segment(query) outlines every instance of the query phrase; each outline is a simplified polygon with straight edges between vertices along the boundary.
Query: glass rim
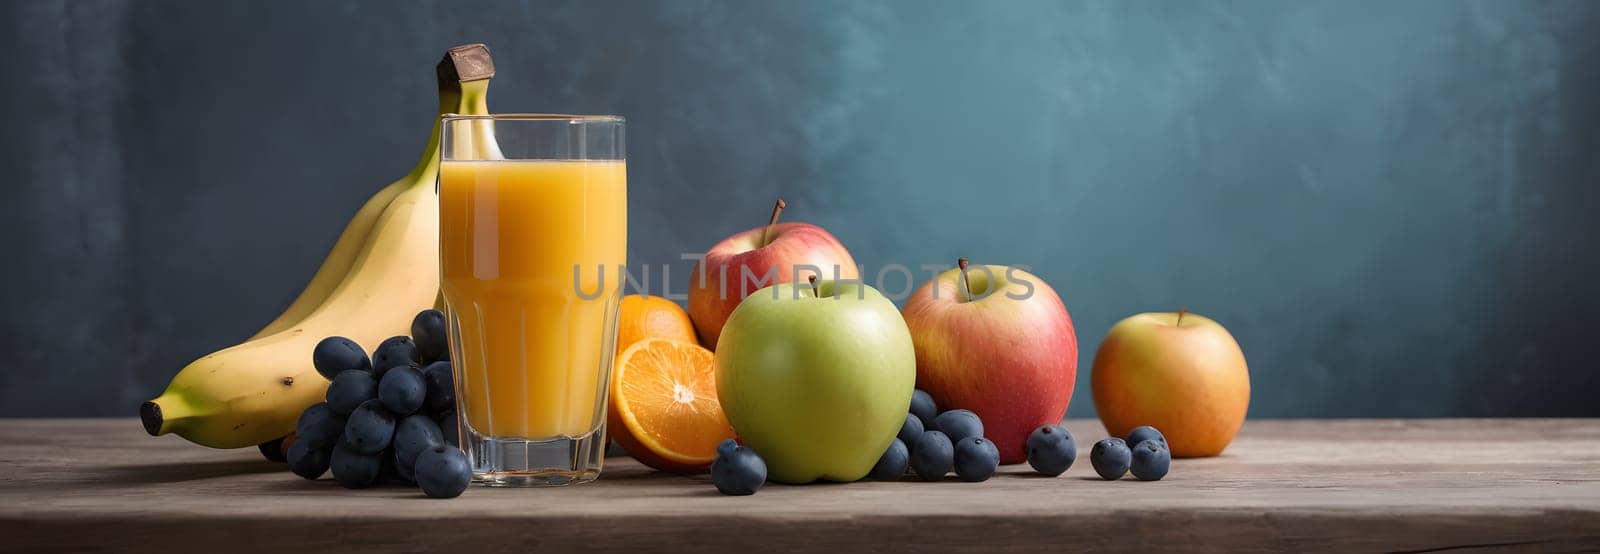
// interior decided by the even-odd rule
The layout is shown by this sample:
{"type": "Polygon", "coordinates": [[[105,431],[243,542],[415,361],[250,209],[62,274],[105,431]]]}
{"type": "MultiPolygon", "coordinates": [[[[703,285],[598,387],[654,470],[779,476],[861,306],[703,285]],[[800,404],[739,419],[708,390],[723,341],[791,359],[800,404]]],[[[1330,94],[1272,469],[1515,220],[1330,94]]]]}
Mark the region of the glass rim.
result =
{"type": "Polygon", "coordinates": [[[490,114],[466,114],[446,113],[441,116],[443,121],[462,121],[481,120],[504,121],[565,121],[571,123],[625,123],[625,118],[617,115],[596,115],[574,114],[544,113],[512,113],[490,114]]]}

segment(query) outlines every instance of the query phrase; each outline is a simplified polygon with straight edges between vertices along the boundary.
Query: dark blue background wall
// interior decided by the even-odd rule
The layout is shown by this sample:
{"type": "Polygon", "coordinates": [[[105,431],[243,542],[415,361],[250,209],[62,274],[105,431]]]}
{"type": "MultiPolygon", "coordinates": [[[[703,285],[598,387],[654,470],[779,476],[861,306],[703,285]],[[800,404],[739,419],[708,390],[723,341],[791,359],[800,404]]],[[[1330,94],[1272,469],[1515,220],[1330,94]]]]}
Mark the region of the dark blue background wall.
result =
{"type": "Polygon", "coordinates": [[[0,289],[0,416],[129,415],[188,360],[247,336],[281,309],[309,277],[351,212],[375,189],[404,173],[423,145],[433,107],[432,64],[452,43],[487,42],[499,68],[490,101],[495,110],[624,114],[629,120],[631,261],[689,268],[677,258],[762,221],[775,195],[789,199],[791,215],[832,229],[868,268],[948,262],[960,254],[982,262],[1031,265],[1061,293],[1078,325],[1083,352],[1074,415],[1093,414],[1086,383],[1094,349],[1112,323],[1132,313],[1186,306],[1227,324],[1250,357],[1256,416],[1600,415],[1592,350],[1600,320],[1600,296],[1594,285],[1600,164],[1600,3],[1423,1],[995,2],[62,2],[49,0],[0,4],[0,169],[5,177],[0,234],[9,250],[0,289]]]}

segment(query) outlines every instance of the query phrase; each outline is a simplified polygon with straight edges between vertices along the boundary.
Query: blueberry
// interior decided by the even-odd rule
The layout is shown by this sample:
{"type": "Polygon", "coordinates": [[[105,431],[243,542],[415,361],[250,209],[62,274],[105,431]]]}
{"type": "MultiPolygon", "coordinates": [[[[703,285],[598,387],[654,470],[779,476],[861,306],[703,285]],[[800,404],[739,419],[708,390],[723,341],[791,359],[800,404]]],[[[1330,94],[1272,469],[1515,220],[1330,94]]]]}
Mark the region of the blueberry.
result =
{"type": "Polygon", "coordinates": [[[392,367],[379,381],[378,398],[389,411],[399,416],[409,415],[420,409],[426,399],[427,387],[420,372],[408,366],[392,367]]]}
{"type": "Polygon", "coordinates": [[[329,449],[323,448],[314,448],[307,442],[296,440],[289,448],[286,454],[286,459],[291,470],[295,474],[309,480],[316,480],[330,468],[330,456],[329,449]]]}
{"type": "Polygon", "coordinates": [[[719,452],[711,467],[711,478],[718,491],[726,495],[751,495],[761,488],[767,477],[767,468],[765,462],[755,451],[740,445],[725,455],[719,452]]]}
{"type": "Polygon", "coordinates": [[[944,412],[935,417],[935,424],[932,428],[943,432],[951,441],[956,442],[969,437],[980,437],[984,436],[983,424],[978,416],[969,410],[959,409],[944,412]]]}
{"type": "Polygon", "coordinates": [[[437,417],[436,421],[441,431],[444,443],[458,447],[460,446],[459,435],[459,427],[455,411],[451,410],[442,413],[437,417]]]}
{"type": "Polygon", "coordinates": [[[999,463],[999,452],[994,443],[980,436],[965,438],[957,442],[954,448],[954,465],[956,474],[961,480],[969,482],[980,482],[988,479],[996,473],[999,463]]]}
{"type": "Polygon", "coordinates": [[[918,476],[925,481],[938,481],[954,467],[954,452],[953,445],[946,434],[940,431],[932,430],[923,433],[912,447],[909,465],[918,476]]]}
{"type": "Polygon", "coordinates": [[[1167,446],[1164,442],[1155,440],[1146,440],[1136,444],[1132,450],[1131,473],[1140,480],[1147,481],[1156,481],[1162,479],[1170,470],[1171,457],[1167,446]]]}
{"type": "Polygon", "coordinates": [[[354,452],[365,455],[375,455],[389,447],[392,441],[396,425],[395,416],[382,406],[381,402],[374,399],[362,403],[347,420],[342,441],[338,442],[349,446],[354,452]]]}
{"type": "Polygon", "coordinates": [[[425,415],[418,414],[406,417],[398,423],[392,443],[397,459],[408,472],[414,464],[417,457],[426,450],[444,444],[443,434],[437,424],[425,415]]]}
{"type": "Polygon", "coordinates": [[[930,430],[935,429],[934,420],[938,412],[938,408],[937,404],[929,393],[920,389],[915,389],[910,404],[909,412],[919,418],[924,428],[930,430]]]}
{"type": "Polygon", "coordinates": [[[373,353],[372,360],[373,372],[380,377],[391,368],[399,366],[418,364],[421,359],[416,345],[409,336],[395,336],[384,340],[373,353]]]}
{"type": "Polygon", "coordinates": [[[1161,444],[1166,445],[1166,440],[1163,434],[1153,426],[1141,426],[1133,429],[1129,432],[1125,438],[1125,443],[1131,447],[1135,447],[1142,442],[1146,440],[1155,440],[1160,442],[1161,444]]]}
{"type": "Polygon", "coordinates": [[[313,354],[313,364],[316,370],[327,379],[332,380],[342,371],[353,370],[370,371],[372,366],[367,355],[360,345],[345,337],[334,336],[325,338],[314,347],[313,354]]]}
{"type": "Polygon", "coordinates": [[[283,437],[265,442],[258,445],[258,449],[264,458],[271,462],[280,463],[286,463],[286,457],[284,445],[284,440],[288,437],[283,437]]]}
{"type": "Polygon", "coordinates": [[[1095,470],[1104,480],[1119,480],[1129,469],[1132,455],[1124,440],[1117,438],[1107,438],[1096,443],[1093,447],[1091,453],[1091,462],[1095,470]]]}
{"type": "MultiPolygon", "coordinates": [[[[897,438],[892,440],[889,447],[882,455],[870,472],[868,476],[875,480],[890,481],[898,480],[906,474],[910,456],[909,449],[901,439],[897,438]]],[[[917,420],[911,417],[912,422],[917,420]]]]}
{"type": "Polygon", "coordinates": [[[470,464],[465,454],[455,447],[440,445],[424,451],[418,456],[413,471],[416,482],[427,496],[438,498],[453,498],[463,493],[472,480],[472,474],[470,464]]]}
{"type": "Polygon", "coordinates": [[[736,439],[729,438],[719,443],[716,450],[717,456],[723,456],[727,455],[739,447],[739,445],[736,439]]]}
{"type": "Polygon", "coordinates": [[[919,438],[925,429],[920,418],[913,414],[908,413],[904,422],[897,436],[899,440],[906,444],[913,444],[917,438],[919,438]]]}
{"type": "Polygon", "coordinates": [[[312,448],[323,449],[330,447],[337,441],[343,432],[345,420],[334,413],[327,403],[316,403],[304,410],[298,420],[295,431],[297,442],[305,442],[312,448]]]}
{"type": "Polygon", "coordinates": [[[450,361],[436,361],[425,367],[422,371],[423,378],[426,388],[426,406],[432,413],[440,413],[455,408],[455,391],[453,381],[452,367],[450,361]]]}
{"type": "Polygon", "coordinates": [[[346,370],[337,375],[329,386],[325,396],[328,406],[336,416],[348,418],[358,405],[366,401],[377,397],[378,382],[370,372],[359,370],[346,370]]]}
{"type": "Polygon", "coordinates": [[[411,324],[411,333],[420,356],[420,361],[431,362],[448,358],[444,314],[438,310],[429,309],[418,313],[411,324]]]}
{"type": "Polygon", "coordinates": [[[335,480],[343,487],[353,489],[366,488],[376,483],[380,475],[382,467],[381,455],[373,454],[364,454],[356,451],[347,443],[342,442],[333,448],[330,466],[335,480]]]}
{"type": "Polygon", "coordinates": [[[1077,452],[1075,441],[1071,434],[1064,427],[1057,425],[1041,425],[1032,432],[1027,439],[1025,449],[1027,461],[1038,473],[1053,477],[1062,474],[1074,463],[1077,452]]]}

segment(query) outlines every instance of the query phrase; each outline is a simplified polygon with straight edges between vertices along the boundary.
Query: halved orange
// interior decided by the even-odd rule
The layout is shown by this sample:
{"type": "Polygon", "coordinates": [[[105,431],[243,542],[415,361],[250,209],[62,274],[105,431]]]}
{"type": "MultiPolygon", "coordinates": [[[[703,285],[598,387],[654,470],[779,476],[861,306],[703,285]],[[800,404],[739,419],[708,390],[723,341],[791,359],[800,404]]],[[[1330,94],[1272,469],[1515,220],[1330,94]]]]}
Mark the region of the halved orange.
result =
{"type": "Polygon", "coordinates": [[[713,353],[695,343],[661,338],[646,338],[629,347],[618,356],[613,369],[608,412],[608,428],[611,435],[630,455],[649,466],[667,471],[690,472],[708,467],[715,458],[717,444],[735,435],[722,409],[718,400],[713,353]]]}

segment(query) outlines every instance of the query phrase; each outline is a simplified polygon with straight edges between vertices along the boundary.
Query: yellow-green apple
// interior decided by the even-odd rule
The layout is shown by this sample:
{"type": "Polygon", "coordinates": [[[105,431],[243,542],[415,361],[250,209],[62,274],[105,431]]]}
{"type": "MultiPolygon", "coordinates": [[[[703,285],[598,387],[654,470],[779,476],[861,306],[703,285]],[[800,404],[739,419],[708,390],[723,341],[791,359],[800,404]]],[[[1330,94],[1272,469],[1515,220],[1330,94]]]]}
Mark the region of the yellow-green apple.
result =
{"type": "Polygon", "coordinates": [[[1025,444],[1028,436],[1038,425],[1060,423],[1071,400],[1076,376],[1078,348],[1073,321],[1057,293],[1039,277],[1016,267],[993,265],[967,267],[964,257],[956,268],[944,272],[918,289],[906,302],[903,314],[915,342],[918,386],[931,394],[943,409],[961,408],[973,411],[983,420],[985,434],[999,450],[1003,464],[1019,463],[1026,460],[1025,444]]]}
{"type": "Polygon", "coordinates": [[[723,410],[741,441],[764,457],[771,480],[794,484],[823,480],[850,482],[866,476],[903,426],[915,384],[915,363],[911,336],[896,306],[875,289],[858,282],[828,281],[781,284],[756,291],[738,305],[726,322],[715,357],[718,394],[723,410]]]}
{"type": "Polygon", "coordinates": [[[717,348],[721,331],[727,319],[742,299],[752,292],[770,285],[791,282],[805,283],[809,276],[827,279],[853,280],[859,278],[859,268],[849,253],[836,237],[818,226],[799,222],[777,223],[779,216],[786,204],[779,198],[768,225],[740,232],[713,245],[691,273],[688,297],[688,311],[702,344],[713,350],[717,348]]]}
{"type": "Polygon", "coordinates": [[[1156,427],[1166,438],[1171,454],[1177,457],[1217,456],[1231,442],[1245,419],[1251,393],[1246,360],[1236,340],[1223,326],[1208,318],[1182,310],[1175,313],[1143,313],[1126,318],[1112,327],[1094,358],[1091,381],[1096,410],[1107,431],[1114,436],[1123,436],[1136,426],[1149,425],[1156,427]]]}

